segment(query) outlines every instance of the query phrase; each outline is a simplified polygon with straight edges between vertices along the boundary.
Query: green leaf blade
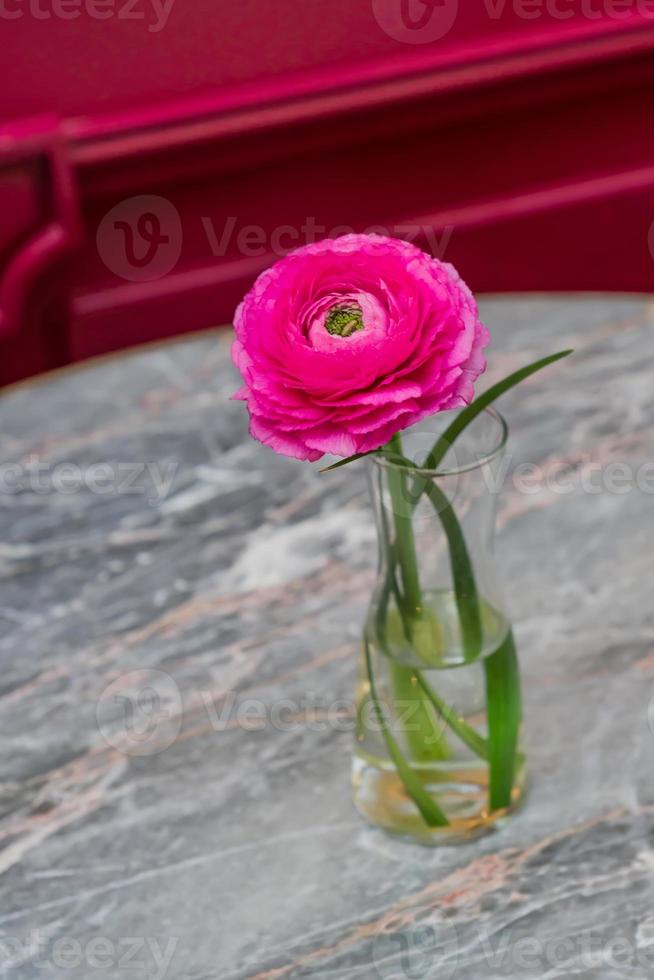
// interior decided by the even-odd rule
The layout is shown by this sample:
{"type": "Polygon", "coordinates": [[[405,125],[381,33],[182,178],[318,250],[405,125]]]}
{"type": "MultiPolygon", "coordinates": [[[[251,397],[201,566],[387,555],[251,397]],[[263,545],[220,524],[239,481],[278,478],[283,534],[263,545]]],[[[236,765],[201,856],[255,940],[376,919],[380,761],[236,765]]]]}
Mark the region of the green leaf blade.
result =
{"type": "Polygon", "coordinates": [[[372,454],[372,452],[376,452],[376,450],[363,453],[357,453],[339,460],[336,462],[320,469],[319,473],[323,474],[337,469],[372,454]]]}
{"type": "Polygon", "coordinates": [[[415,670],[415,674],[417,681],[424,693],[438,713],[462,742],[484,761],[488,761],[489,755],[489,743],[472,726],[468,725],[460,715],[438,695],[427,682],[420,671],[415,670]]]}
{"type": "Polygon", "coordinates": [[[447,496],[434,481],[426,485],[425,491],[438,515],[447,539],[451,571],[460,625],[465,661],[473,661],[481,652],[483,637],[480,604],[474,572],[462,528],[447,496]]]}
{"type": "Polygon", "coordinates": [[[494,653],[484,659],[486,690],[490,774],[489,803],[491,810],[506,809],[510,806],[518,756],[517,751],[522,715],[519,669],[516,650],[512,632],[510,629],[506,638],[494,653]]]}
{"type": "Polygon", "coordinates": [[[367,674],[372,705],[379,724],[390,756],[407,793],[414,803],[428,827],[444,827],[449,825],[448,819],[432,797],[423,786],[419,777],[407,761],[391,732],[378,699],[373,675],[368,640],[364,637],[364,648],[367,674]]]}
{"type": "Polygon", "coordinates": [[[566,349],[538,360],[520,369],[501,380],[477,397],[466,408],[462,409],[445,431],[435,443],[422,468],[432,470],[436,469],[458,436],[479,414],[504,393],[530,376],[551,364],[573,353],[573,349],[566,349]]]}

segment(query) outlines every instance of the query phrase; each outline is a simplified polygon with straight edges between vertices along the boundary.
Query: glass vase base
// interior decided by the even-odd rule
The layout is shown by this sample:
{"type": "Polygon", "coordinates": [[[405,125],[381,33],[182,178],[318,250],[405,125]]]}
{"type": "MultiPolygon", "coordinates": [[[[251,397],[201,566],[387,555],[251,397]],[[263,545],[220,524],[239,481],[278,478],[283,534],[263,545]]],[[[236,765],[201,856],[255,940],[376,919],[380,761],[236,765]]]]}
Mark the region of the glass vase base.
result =
{"type": "Polygon", "coordinates": [[[354,803],[361,816],[370,824],[393,834],[430,846],[455,844],[473,840],[504,826],[520,806],[524,798],[526,786],[526,768],[523,762],[515,778],[510,807],[490,812],[488,805],[488,770],[486,766],[466,763],[459,766],[451,764],[432,765],[415,769],[424,787],[433,797],[448,819],[448,825],[435,827],[428,826],[407,794],[401,780],[393,767],[380,761],[378,765],[369,757],[354,754],[352,769],[352,786],[354,803]]]}

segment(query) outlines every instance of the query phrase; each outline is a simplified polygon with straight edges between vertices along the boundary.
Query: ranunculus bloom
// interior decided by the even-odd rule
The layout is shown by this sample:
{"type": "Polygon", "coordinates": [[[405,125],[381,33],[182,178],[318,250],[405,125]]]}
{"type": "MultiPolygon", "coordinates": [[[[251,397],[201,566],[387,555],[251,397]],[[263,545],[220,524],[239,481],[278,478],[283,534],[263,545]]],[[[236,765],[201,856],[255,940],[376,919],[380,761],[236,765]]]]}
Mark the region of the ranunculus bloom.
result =
{"type": "Polygon", "coordinates": [[[245,382],[234,397],[248,403],[251,435],[277,452],[314,461],[326,453],[344,456],[380,448],[396,432],[433,413],[462,406],[472,399],[474,381],[485,368],[483,350],[489,338],[471,293],[452,266],[431,257],[407,242],[375,235],[350,235],[302,247],[263,272],[236,311],[232,357],[245,382]]]}

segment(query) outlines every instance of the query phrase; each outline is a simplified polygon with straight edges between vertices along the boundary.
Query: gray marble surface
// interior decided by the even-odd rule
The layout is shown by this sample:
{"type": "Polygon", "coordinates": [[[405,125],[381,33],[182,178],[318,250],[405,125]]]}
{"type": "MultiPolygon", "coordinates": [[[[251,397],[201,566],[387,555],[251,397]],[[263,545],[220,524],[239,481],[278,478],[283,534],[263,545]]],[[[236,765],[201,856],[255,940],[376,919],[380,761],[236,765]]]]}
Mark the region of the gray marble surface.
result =
{"type": "Polygon", "coordinates": [[[497,548],[523,662],[531,789],[526,806],[505,829],[467,845],[431,850],[392,839],[362,824],[349,800],[355,656],[362,619],[374,578],[374,534],[360,470],[352,467],[321,477],[315,467],[278,457],[248,439],[243,405],[227,401],[235,385],[226,333],[129,354],[5,393],[0,399],[0,739],[0,976],[21,978],[177,978],[181,980],[319,978],[581,978],[587,980],[654,977],[654,426],[654,307],[644,298],[491,299],[481,305],[494,337],[486,383],[531,359],[570,345],[577,353],[502,400],[511,428],[511,463],[500,505],[497,548]],[[522,463],[540,466],[525,490],[522,463]]]}

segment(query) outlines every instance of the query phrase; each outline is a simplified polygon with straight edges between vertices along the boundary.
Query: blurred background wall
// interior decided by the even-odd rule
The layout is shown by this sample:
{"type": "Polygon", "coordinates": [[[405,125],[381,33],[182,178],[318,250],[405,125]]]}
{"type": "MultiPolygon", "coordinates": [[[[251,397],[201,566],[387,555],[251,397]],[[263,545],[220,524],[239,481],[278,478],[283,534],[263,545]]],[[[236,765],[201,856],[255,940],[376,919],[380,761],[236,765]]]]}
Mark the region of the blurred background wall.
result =
{"type": "Polygon", "coordinates": [[[0,385],[92,355],[229,322],[240,297],[260,270],[293,247],[328,235],[373,230],[408,238],[456,265],[474,290],[652,290],[654,266],[654,0],[274,0],[0,0],[3,83],[0,98],[0,385]]]}

